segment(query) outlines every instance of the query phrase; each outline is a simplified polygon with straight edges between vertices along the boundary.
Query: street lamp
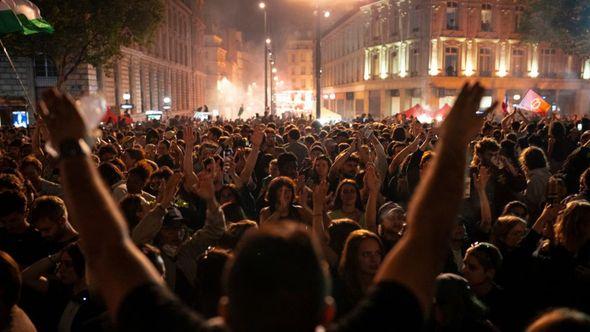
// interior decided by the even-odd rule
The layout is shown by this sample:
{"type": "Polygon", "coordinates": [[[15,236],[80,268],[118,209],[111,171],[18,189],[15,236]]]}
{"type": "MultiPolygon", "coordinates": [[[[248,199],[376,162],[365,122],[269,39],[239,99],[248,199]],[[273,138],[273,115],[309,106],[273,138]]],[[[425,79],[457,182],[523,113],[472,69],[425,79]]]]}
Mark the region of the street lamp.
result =
{"type": "Polygon", "coordinates": [[[272,68],[272,73],[275,74],[277,73],[277,68],[272,68]]]}
{"type": "Polygon", "coordinates": [[[130,93],[127,92],[123,94],[123,98],[125,101],[129,101],[131,98],[131,97],[130,93]]]}
{"type": "Polygon", "coordinates": [[[325,11],[324,13],[324,17],[327,18],[329,18],[331,16],[331,12],[329,11],[325,11]]]}
{"type": "Polygon", "coordinates": [[[268,37],[268,22],[266,6],[266,2],[259,2],[259,8],[263,11],[264,15],[264,34],[266,38],[265,40],[264,53],[264,71],[265,79],[264,77],[265,91],[265,112],[268,108],[268,89],[269,85],[268,78],[268,67],[269,49],[269,45],[271,41],[268,37]]]}
{"type": "Polygon", "coordinates": [[[163,100],[164,106],[163,104],[163,109],[166,110],[170,110],[171,108],[171,98],[169,97],[164,97],[163,100]]]}

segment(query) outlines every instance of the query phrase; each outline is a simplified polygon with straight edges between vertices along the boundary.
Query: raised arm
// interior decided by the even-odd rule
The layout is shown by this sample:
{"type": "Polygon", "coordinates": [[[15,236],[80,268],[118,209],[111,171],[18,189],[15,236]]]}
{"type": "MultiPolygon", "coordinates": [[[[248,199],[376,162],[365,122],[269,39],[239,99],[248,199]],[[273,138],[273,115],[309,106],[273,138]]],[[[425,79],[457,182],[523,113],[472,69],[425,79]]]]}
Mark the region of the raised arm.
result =
{"type": "Polygon", "coordinates": [[[368,191],[368,198],[365,211],[365,220],[367,229],[372,232],[377,233],[377,202],[380,191],[381,183],[381,179],[373,164],[369,164],[366,170],[365,181],[368,191]]]}
{"type": "Polygon", "coordinates": [[[321,245],[323,251],[330,266],[336,266],[338,263],[338,254],[328,245],[329,241],[329,236],[325,224],[325,218],[327,218],[326,211],[326,199],[329,189],[329,183],[324,179],[320,184],[315,187],[313,193],[313,210],[312,227],[313,233],[318,239],[321,245]]]}
{"type": "Polygon", "coordinates": [[[481,218],[480,222],[479,227],[482,232],[487,234],[491,231],[492,225],[492,216],[489,201],[486,190],[486,187],[489,180],[490,176],[489,170],[485,167],[481,166],[479,170],[476,180],[474,184],[477,190],[480,204],[480,210],[481,218]]]}
{"type": "Polygon", "coordinates": [[[179,183],[182,177],[180,173],[175,173],[167,182],[164,189],[157,199],[157,205],[149,212],[141,220],[134,228],[131,233],[133,242],[137,244],[143,244],[152,242],[160,230],[163,224],[163,220],[167,210],[172,204],[177,192],[179,183]]]}
{"type": "Polygon", "coordinates": [[[193,186],[197,183],[197,177],[194,171],[193,158],[193,153],[194,145],[197,139],[192,126],[190,124],[184,128],[185,150],[183,161],[183,168],[182,166],[185,182],[184,180],[185,189],[189,190],[193,186]]]}
{"type": "Polygon", "coordinates": [[[404,285],[416,295],[422,305],[424,313],[428,312],[434,294],[435,278],[441,271],[463,194],[463,180],[466,163],[466,151],[469,140],[479,131],[483,122],[483,117],[476,115],[484,90],[477,82],[474,86],[468,84],[464,86],[442,128],[441,139],[437,146],[437,152],[432,165],[417,190],[409,206],[408,228],[406,233],[394,250],[387,255],[376,277],[376,282],[395,281],[404,285]]]}
{"type": "Polygon", "coordinates": [[[358,139],[357,139],[344,151],[341,153],[336,157],[332,166],[330,169],[330,176],[332,176],[338,172],[342,166],[348,159],[352,153],[356,151],[358,143],[358,139]]]}
{"type": "Polygon", "coordinates": [[[61,181],[69,214],[80,235],[80,243],[85,255],[88,272],[105,302],[110,313],[114,319],[120,304],[129,292],[139,286],[150,283],[164,283],[158,273],[148,260],[136,247],[131,240],[123,217],[117,205],[112,198],[88,153],[88,148],[83,141],[87,134],[81,115],[73,100],[56,89],[51,89],[44,94],[44,99],[40,104],[52,143],[59,148],[61,155],[61,181]]]}
{"type": "Polygon", "coordinates": [[[250,178],[254,170],[259,155],[260,149],[264,135],[264,132],[260,128],[256,128],[253,133],[251,138],[252,144],[252,149],[246,160],[244,168],[240,174],[240,177],[243,184],[248,184],[250,178]]]}
{"type": "Polygon", "coordinates": [[[408,155],[414,152],[418,149],[419,144],[420,136],[417,136],[412,143],[407,146],[394,156],[389,166],[388,170],[389,174],[393,174],[398,166],[403,162],[408,155]]]}

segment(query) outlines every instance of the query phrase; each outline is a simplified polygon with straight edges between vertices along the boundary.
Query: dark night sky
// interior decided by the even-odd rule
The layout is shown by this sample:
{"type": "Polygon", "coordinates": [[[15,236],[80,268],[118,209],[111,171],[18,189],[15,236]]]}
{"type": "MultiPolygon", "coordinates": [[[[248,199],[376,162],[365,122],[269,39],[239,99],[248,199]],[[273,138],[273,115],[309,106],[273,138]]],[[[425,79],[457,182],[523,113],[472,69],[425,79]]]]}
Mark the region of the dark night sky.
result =
{"type": "MultiPolygon", "coordinates": [[[[225,25],[237,28],[245,32],[247,39],[258,42],[263,40],[263,15],[258,6],[259,0],[206,0],[206,5],[208,10],[212,17],[217,17],[225,25]]],[[[273,38],[278,39],[287,32],[294,30],[308,29],[312,26],[312,17],[314,0],[264,0],[267,4],[269,12],[273,38]]],[[[368,2],[365,0],[321,0],[334,14],[326,26],[351,9],[354,4],[360,2],[368,2]]]]}

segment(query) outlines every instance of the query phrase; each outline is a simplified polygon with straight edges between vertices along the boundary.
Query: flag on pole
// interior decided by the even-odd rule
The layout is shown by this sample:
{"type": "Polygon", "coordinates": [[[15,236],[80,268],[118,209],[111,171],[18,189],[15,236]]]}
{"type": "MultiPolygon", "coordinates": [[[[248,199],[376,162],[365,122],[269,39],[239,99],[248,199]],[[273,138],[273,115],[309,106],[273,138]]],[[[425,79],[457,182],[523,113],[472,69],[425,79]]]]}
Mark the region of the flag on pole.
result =
{"type": "Polygon", "coordinates": [[[543,115],[547,113],[551,109],[551,105],[546,101],[538,94],[532,90],[528,90],[525,96],[519,105],[519,109],[520,108],[543,115]]]}
{"type": "Polygon", "coordinates": [[[38,7],[28,0],[0,0],[0,35],[8,33],[19,32],[25,35],[29,35],[39,33],[54,33],[54,28],[41,17],[41,13],[38,7]]]}

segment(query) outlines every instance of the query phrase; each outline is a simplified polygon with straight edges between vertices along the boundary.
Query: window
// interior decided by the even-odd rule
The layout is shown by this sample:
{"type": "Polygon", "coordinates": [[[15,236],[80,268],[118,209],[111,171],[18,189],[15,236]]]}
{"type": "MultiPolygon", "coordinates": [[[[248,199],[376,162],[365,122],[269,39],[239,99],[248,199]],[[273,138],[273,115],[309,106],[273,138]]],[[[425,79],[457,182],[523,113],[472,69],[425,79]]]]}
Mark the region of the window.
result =
{"type": "Polygon", "coordinates": [[[512,52],[512,76],[517,77],[522,77],[526,67],[525,62],[525,51],[522,49],[514,49],[512,52]]]}
{"type": "Polygon", "coordinates": [[[545,77],[555,77],[555,56],[556,52],[555,49],[544,49],[541,51],[540,68],[540,74],[545,77]]]}
{"type": "Polygon", "coordinates": [[[301,80],[301,89],[303,90],[307,89],[306,82],[305,80],[301,80]]]}
{"type": "Polygon", "coordinates": [[[379,65],[380,63],[378,54],[373,54],[372,57],[372,75],[374,78],[378,76],[379,74],[379,65]]]}
{"type": "Polygon", "coordinates": [[[302,75],[306,75],[306,67],[304,66],[303,65],[300,69],[300,74],[302,75]]]}
{"type": "Polygon", "coordinates": [[[478,63],[479,69],[479,75],[483,77],[490,77],[492,73],[492,67],[493,69],[492,60],[492,52],[490,48],[480,48],[479,51],[479,59],[478,63]]]}
{"type": "Polygon", "coordinates": [[[293,90],[297,90],[298,89],[296,85],[296,81],[293,79],[291,83],[291,87],[293,90]]]}
{"type": "Polygon", "coordinates": [[[291,75],[296,75],[296,71],[295,67],[292,67],[291,70],[291,75]]]}
{"type": "Polygon", "coordinates": [[[291,56],[291,63],[295,63],[296,61],[296,56],[297,55],[293,54],[291,56]]]}
{"type": "Polygon", "coordinates": [[[399,61],[398,54],[397,50],[392,50],[389,55],[389,73],[393,75],[397,75],[399,72],[399,61]]]}
{"type": "Polygon", "coordinates": [[[372,17],[371,23],[372,35],[374,41],[376,41],[380,39],[381,35],[381,21],[379,17],[379,13],[376,11],[374,11],[372,17]]]}
{"type": "Polygon", "coordinates": [[[389,27],[390,35],[393,36],[397,35],[398,34],[399,26],[399,16],[397,12],[394,12],[391,16],[388,22],[389,22],[389,27]]]}
{"type": "Polygon", "coordinates": [[[411,28],[412,32],[419,32],[420,30],[420,16],[421,18],[420,12],[420,8],[419,6],[415,6],[415,7],[410,13],[410,20],[411,28]]]}
{"type": "Polygon", "coordinates": [[[53,61],[48,56],[44,55],[34,56],[35,73],[36,77],[57,77],[57,69],[53,61]]]}
{"type": "Polygon", "coordinates": [[[521,27],[521,23],[524,10],[524,7],[522,6],[517,6],[515,12],[515,32],[517,32],[519,31],[521,27]]]}
{"type": "Polygon", "coordinates": [[[305,53],[302,53],[300,56],[300,58],[301,62],[305,62],[306,61],[306,57],[305,53]]]}
{"type": "Polygon", "coordinates": [[[481,17],[481,31],[487,32],[491,32],[492,30],[492,5],[490,4],[482,4],[481,17]]]}
{"type": "Polygon", "coordinates": [[[446,17],[446,29],[451,30],[459,30],[458,23],[458,4],[455,2],[447,2],[446,17]]]}
{"type": "Polygon", "coordinates": [[[415,48],[411,49],[410,58],[409,68],[410,76],[418,76],[419,70],[419,56],[420,54],[419,49],[415,48]]]}
{"type": "Polygon", "coordinates": [[[445,72],[447,76],[457,76],[458,64],[458,48],[456,47],[446,47],[445,50],[445,72]]]}

